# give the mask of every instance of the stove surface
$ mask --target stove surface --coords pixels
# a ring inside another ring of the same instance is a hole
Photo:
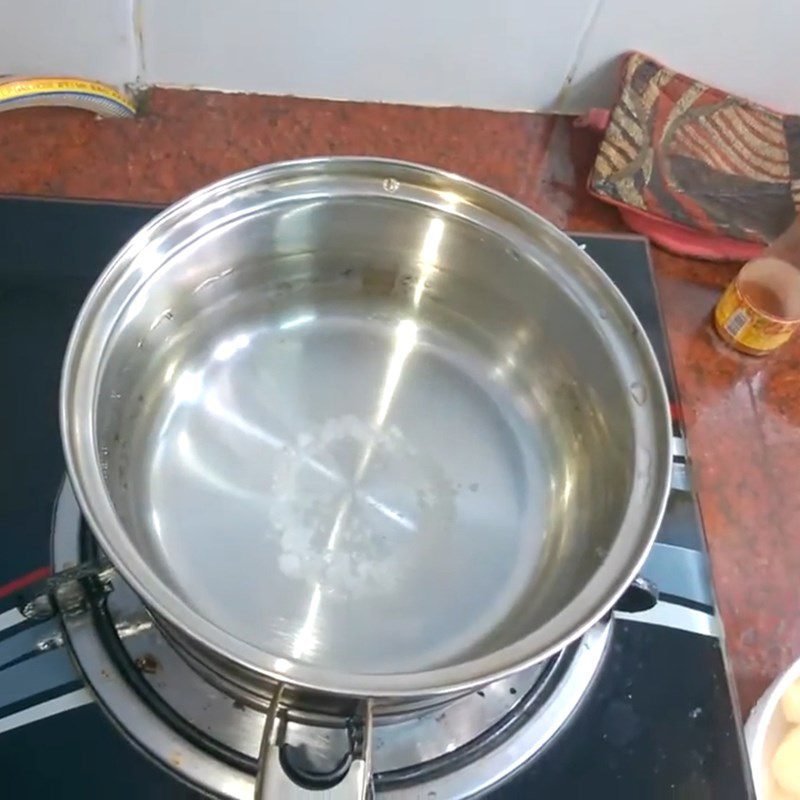
[[[15,609],[27,585],[42,577],[51,563],[51,516],[64,471],[58,428],[58,385],[61,361],[73,320],[94,280],[119,247],[159,209],[108,204],[0,199],[0,233],[4,246],[0,264],[0,369],[5,390],[0,395],[4,434],[0,488],[0,769],[13,783],[15,797],[87,797],[97,791],[111,797],[200,797],[200,793],[177,777],[181,764],[158,764],[121,733],[92,697],[63,644],[63,633],[54,621],[28,625]],[[590,688],[558,733],[506,782],[489,790],[490,798],[547,797],[737,799],[752,796],[738,716],[725,663],[702,530],[681,445],[683,436],[676,418],[674,481],[665,519],[642,575],[659,586],[661,600],[650,610],[638,613],[615,612],[604,657]],[[618,285],[645,326],[665,375],[673,408],[679,408],[645,241],[637,237],[574,236]],[[411,781],[397,797],[433,797]]]

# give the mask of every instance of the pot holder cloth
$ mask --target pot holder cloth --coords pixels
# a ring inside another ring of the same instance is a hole
[[[780,114],[714,88],[665,67],[641,53],[630,53],[624,58],[620,97],[608,116],[604,135],[588,182],[589,191],[602,200],[618,205],[628,226],[671,251],[710,259],[749,259],[791,224],[800,206],[800,117]]]

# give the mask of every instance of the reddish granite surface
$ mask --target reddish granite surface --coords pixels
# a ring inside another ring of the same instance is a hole
[[[573,230],[610,231],[623,229],[615,211],[588,196],[583,187],[597,144],[593,133],[572,128],[571,119],[530,114],[335,102],[158,90],[151,93],[141,118],[134,120],[97,120],[83,112],[62,109],[21,111],[0,115],[0,193],[118,199],[166,203],[227,173],[272,160],[319,154],[375,154],[420,161],[461,173],[516,197],[556,223]],[[800,654],[800,495],[797,476],[800,463],[800,337],[779,353],[760,361],[737,355],[719,343],[708,327],[708,316],[720,289],[734,275],[737,266],[700,263],[654,251],[656,270],[687,425],[697,485],[732,662],[743,710],[747,711],[775,674]]]

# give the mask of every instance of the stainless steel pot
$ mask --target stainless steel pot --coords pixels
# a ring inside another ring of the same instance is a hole
[[[198,669],[268,705],[337,713],[363,699],[376,717],[470,690],[561,650],[605,613],[637,572],[656,533],[668,491],[670,427],[665,390],[652,350],[631,309],[601,270],[562,233],[527,209],[484,187],[435,169],[379,159],[335,158],[282,163],[235,175],[194,194],[157,216],[122,249],[97,282],[77,320],[64,363],[60,418],[69,474],[83,511],[104,550]]]

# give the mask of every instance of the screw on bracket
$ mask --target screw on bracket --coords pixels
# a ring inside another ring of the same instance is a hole
[[[45,580],[35,589],[36,595],[21,607],[21,613],[28,619],[34,621],[48,619],[59,613],[71,615],[83,612],[88,606],[90,597],[104,594],[111,590],[111,581],[115,571],[106,564],[101,565],[91,562],[61,570]]]

